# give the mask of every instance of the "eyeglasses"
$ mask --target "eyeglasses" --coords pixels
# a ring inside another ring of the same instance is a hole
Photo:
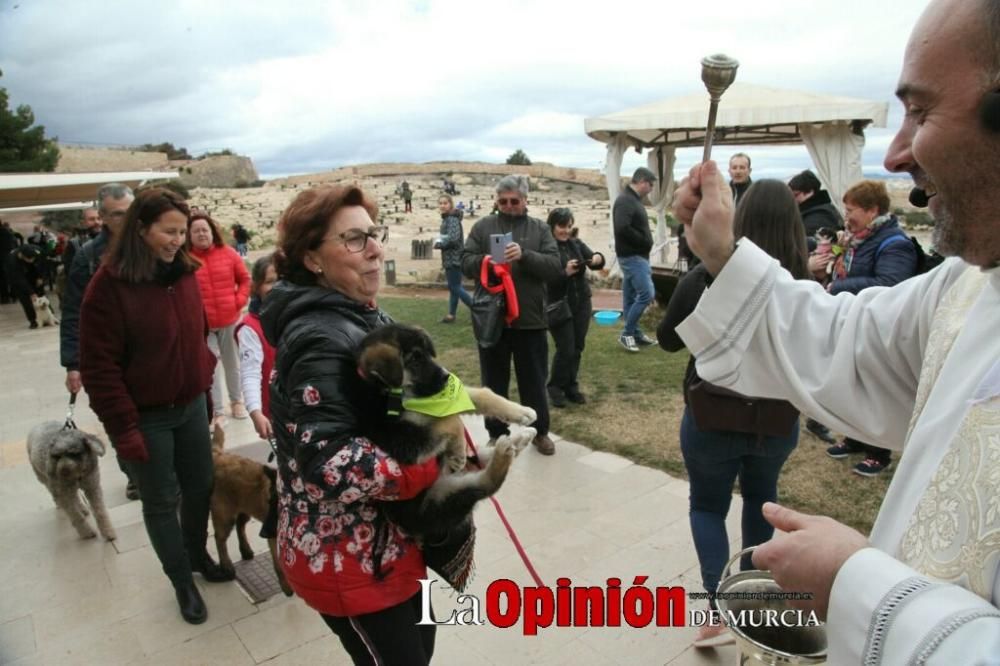
[[[366,232],[359,229],[352,229],[340,234],[335,238],[325,238],[322,242],[338,240],[343,243],[348,251],[354,253],[358,253],[364,251],[367,245],[369,239],[378,242],[381,246],[387,241],[389,228],[385,226],[372,226]]]
[[[506,206],[511,205],[511,206],[520,204],[522,200],[519,198],[509,198],[511,199],[503,198],[498,198],[497,201],[498,205],[502,206]]]
[[[103,219],[121,219],[125,217],[128,211],[122,210],[117,211],[103,211],[98,215]]]

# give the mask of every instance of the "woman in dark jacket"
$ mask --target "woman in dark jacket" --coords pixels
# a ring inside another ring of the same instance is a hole
[[[464,245],[464,236],[460,212],[455,211],[452,196],[443,193],[438,200],[439,209],[442,219],[439,237],[435,247],[442,251],[442,265],[445,272],[449,293],[449,307],[448,314],[440,322],[445,323],[454,323],[459,299],[467,306],[471,306],[472,300],[471,295],[466,292],[462,285],[462,275],[461,258]]]
[[[262,307],[261,322],[265,335],[277,351],[270,389],[272,424],[277,443],[279,509],[278,540],[282,569],[295,592],[320,613],[357,664],[427,664],[434,650],[434,626],[416,625],[421,616],[420,579],[427,577],[423,557],[416,541],[384,517],[380,502],[411,498],[435,481],[438,469],[435,459],[420,465],[401,465],[363,435],[387,415],[387,399],[357,375],[356,351],[365,334],[389,321],[373,302],[379,289],[386,229],[374,225],[378,207],[359,187],[338,185],[311,189],[299,194],[282,214],[276,262],[279,278]]]
[[[692,394],[703,389],[695,367],[695,358],[691,356],[684,381],[685,408],[680,433],[681,447],[690,482],[690,522],[705,591],[712,594],[716,591],[722,569],[729,557],[729,540],[725,522],[731,502],[734,481],[739,477],[743,501],[742,524],[742,547],[747,548],[770,540],[774,529],[762,516],[762,504],[776,500],[778,476],[785,461],[797,443],[799,428],[795,410],[788,404],[730,395],[722,398],[740,405],[753,400],[757,415],[780,412],[781,421],[739,431],[721,430],[705,414],[696,421]],[[736,239],[747,238],[773,256],[796,278],[808,278],[806,243],[799,213],[790,189],[778,180],[762,180],[754,183],[742,197],[733,221]],[[685,347],[674,328],[693,312],[703,292],[711,283],[711,277],[704,265],[699,264],[682,278],[669,302],[667,311],[656,333],[660,346],[667,351],[679,351]],[[708,647],[730,639],[723,627],[705,626],[699,630],[694,643],[695,647]],[[710,416],[723,416],[731,409],[726,402]],[[764,435],[765,430],[782,431],[782,435]],[[747,557],[740,568],[751,568]],[[763,412],[765,404],[772,412]]]
[[[885,183],[866,179],[854,185],[844,194],[847,233],[844,241],[845,251],[835,263],[833,279],[827,287],[831,295],[842,292],[857,293],[871,286],[892,286],[917,274],[918,262],[917,250],[910,238],[900,229],[896,217],[889,213],[890,199]],[[843,441],[827,448],[827,454],[832,458],[843,459],[852,453],[864,453],[864,459],[853,467],[852,472],[867,477],[877,476],[891,464],[891,451],[846,437]]]
[[[139,193],[128,209],[122,232],[115,235],[104,261],[90,282],[80,310],[80,369],[84,386],[114,448],[138,487],[145,524],[151,544],[174,587],[183,618],[194,625],[206,621],[207,610],[191,575],[197,570],[209,581],[232,580],[206,552],[207,524],[214,473],[205,394],[211,385],[215,359],[206,343],[207,323],[194,271],[199,266],[183,247],[190,213],[185,201],[169,190],[154,188]]]
[[[568,401],[583,405],[586,401],[584,394],[579,390],[578,374],[592,313],[591,292],[586,276],[586,269],[596,270],[604,267],[605,260],[602,254],[593,252],[584,242],[573,236],[574,218],[569,208],[556,208],[550,212],[547,221],[558,246],[562,271],[559,277],[547,283],[548,303],[547,314],[549,330],[556,348],[547,388],[550,402],[555,407],[565,407]]]

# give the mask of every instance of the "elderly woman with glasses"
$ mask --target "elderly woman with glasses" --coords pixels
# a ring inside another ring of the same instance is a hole
[[[382,502],[411,498],[432,484],[439,472],[435,459],[421,465],[401,465],[362,434],[386,416],[386,397],[359,378],[355,354],[363,336],[391,320],[374,304],[381,278],[386,227],[376,226],[377,206],[359,187],[338,185],[310,189],[299,194],[282,214],[276,265],[279,277],[261,310],[261,324],[267,340],[277,348],[270,388],[271,416],[277,451],[279,500],[278,539],[281,563],[286,577],[297,594],[320,613],[356,664],[428,664],[434,649],[434,626],[417,625],[421,617],[420,578],[426,578],[424,559],[416,541],[384,517]]]

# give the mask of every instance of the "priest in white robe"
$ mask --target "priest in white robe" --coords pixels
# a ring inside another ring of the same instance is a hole
[[[890,171],[909,173],[928,198],[936,223],[934,241],[939,252],[954,256],[936,270],[892,287],[830,297],[817,283],[794,281],[776,262],[745,239],[733,246],[731,196],[714,162],[696,166],[676,194],[675,214],[684,222],[689,243],[716,278],[692,315],[676,329],[697,359],[699,376],[744,394],[787,399],[812,417],[863,441],[875,441],[904,452],[869,539],[832,519],[801,514],[773,504],[765,506],[765,516],[786,533],[757,549],[753,562],[772,571],[785,590],[812,592],[814,609],[827,616],[830,664],[907,664],[911,663],[1000,664],[1000,365],[1000,92],[1000,3],[995,0],[932,0],[910,38],[897,94],[907,111],[884,162]]]

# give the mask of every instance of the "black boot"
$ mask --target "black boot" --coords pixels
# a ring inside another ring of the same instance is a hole
[[[215,562],[207,552],[203,551],[200,555],[189,555],[192,572],[201,573],[205,580],[209,582],[223,582],[230,581],[235,579],[235,572],[227,572]]]
[[[181,614],[184,620],[191,624],[200,624],[205,622],[208,614],[207,609],[198,589],[193,582],[175,585],[175,592]]]

